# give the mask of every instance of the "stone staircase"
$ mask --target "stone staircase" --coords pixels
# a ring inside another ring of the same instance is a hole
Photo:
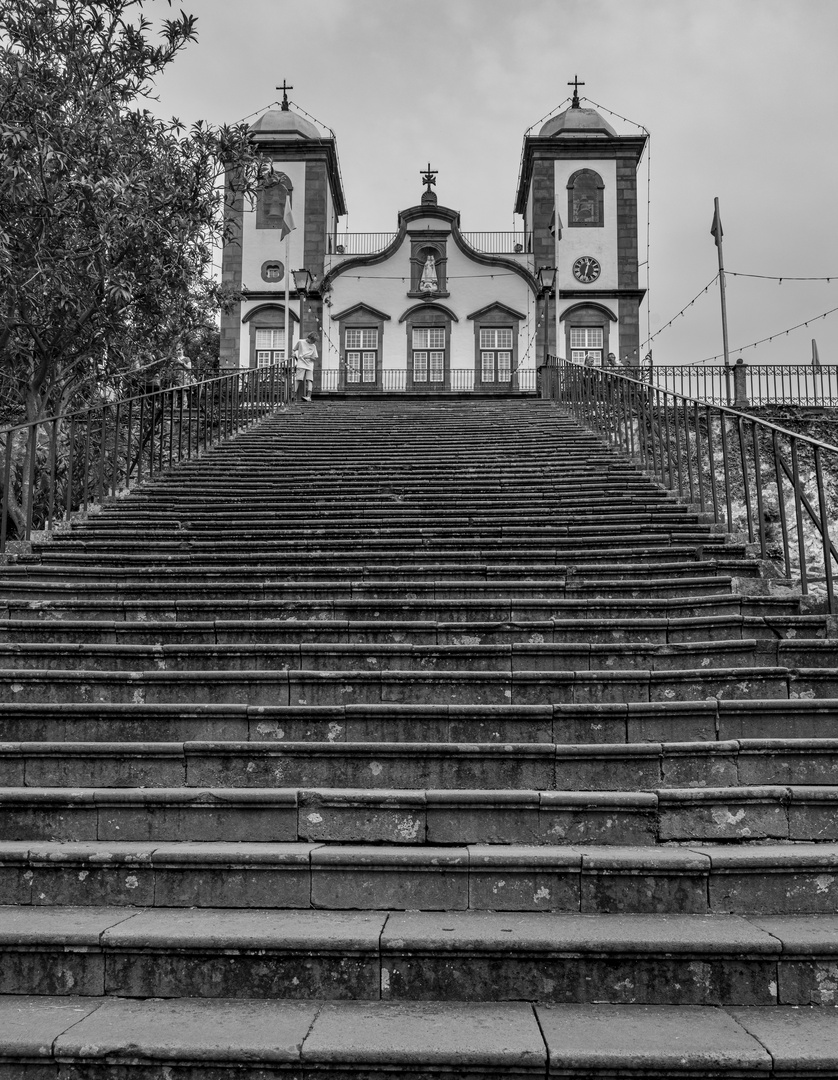
[[[802,613],[798,597],[765,577],[748,551],[674,500],[549,403],[519,401],[322,401],[273,418],[123,499],[0,571],[0,1080],[363,1080],[556,1077],[838,1077],[838,665],[833,618]]]

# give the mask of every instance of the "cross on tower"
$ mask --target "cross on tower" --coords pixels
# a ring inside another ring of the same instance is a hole
[[[283,111],[289,111],[289,104],[287,95],[287,91],[293,89],[293,86],[287,85],[284,79],[281,87],[276,87],[277,90],[282,90],[283,96],[281,107]]]
[[[422,181],[427,187],[427,193],[431,193],[431,186],[436,184],[436,180],[435,178],[438,173],[438,170],[432,170],[429,162],[427,168],[428,169],[421,171]]]
[[[576,76],[575,74],[573,82],[569,81],[567,85],[573,86],[574,90],[571,107],[576,108],[580,108],[580,100],[578,94],[578,87],[586,84],[583,82],[579,82],[577,74]]]

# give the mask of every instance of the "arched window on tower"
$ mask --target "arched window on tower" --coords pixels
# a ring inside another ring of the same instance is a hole
[[[604,182],[599,174],[589,169],[580,169],[570,177],[567,185],[568,195],[568,223],[570,227],[602,227],[604,223]]]

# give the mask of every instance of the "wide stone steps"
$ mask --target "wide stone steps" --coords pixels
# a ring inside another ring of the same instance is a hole
[[[32,906],[88,906],[258,908],[272,909],[577,912],[587,914],[646,913],[717,914],[834,914],[838,893],[838,843],[775,844],[770,847],[702,844],[657,847],[489,845],[393,847],[363,844],[69,841],[0,841],[0,904]]]
[[[834,622],[766,572],[742,537],[728,538],[698,508],[684,506],[548,404],[503,402],[323,402],[273,418],[94,514],[0,569],[0,1074],[35,1080],[286,1080],[373,1080],[544,1076],[825,1076],[838,1059],[838,659]]]

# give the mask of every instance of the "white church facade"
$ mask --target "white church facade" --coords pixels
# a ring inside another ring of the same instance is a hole
[[[534,389],[536,369],[549,353],[601,365],[611,354],[627,366],[639,363],[639,306],[644,294],[638,284],[637,169],[645,144],[644,136],[620,136],[594,109],[582,108],[575,92],[571,106],[525,137],[514,209],[523,224],[517,232],[474,233],[464,229],[459,211],[439,205],[431,166],[421,174],[426,189],[417,204],[399,212],[391,233],[342,233],[339,220],[347,213],[334,136],[292,109],[285,98],[280,108],[267,111],[252,126],[254,142],[271,161],[272,173],[253,206],[239,204],[231,209],[237,238],[224,248],[223,280],[242,292],[242,301],[222,316],[221,370],[262,366],[284,358],[286,324],[292,341],[313,331],[319,352],[314,389],[322,391],[509,391]],[[295,228],[286,232],[289,209]],[[554,277],[552,291],[542,285]]]

